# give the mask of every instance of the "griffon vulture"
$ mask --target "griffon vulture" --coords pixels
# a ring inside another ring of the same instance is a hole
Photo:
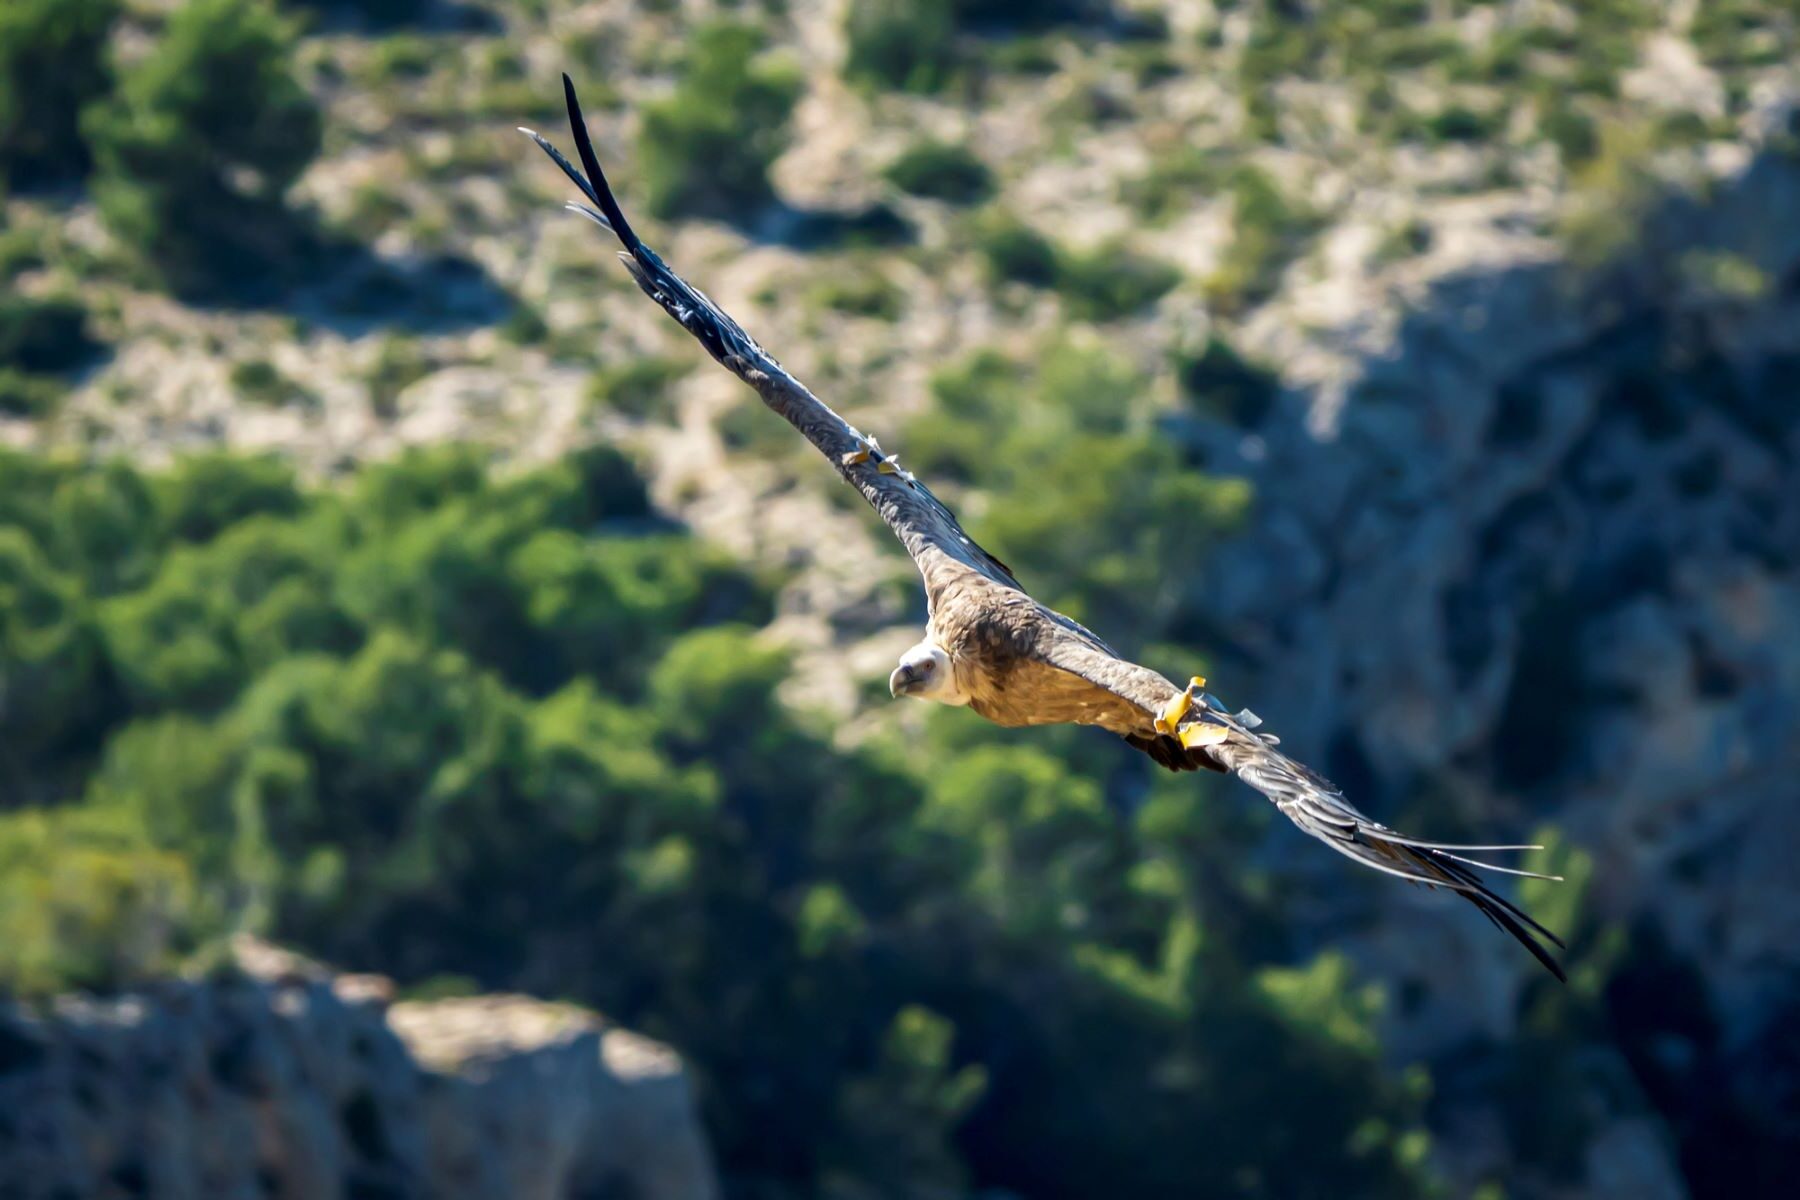
[[[1207,692],[1197,676],[1185,690],[1146,667],[1124,660],[1085,627],[1033,600],[1003,562],[975,543],[921,481],[816,397],[701,292],[682,279],[637,237],[618,206],[593,151],[572,83],[564,75],[565,97],[583,174],[539,134],[524,129],[592,203],[567,206],[617,236],[624,249],[619,257],[638,285],[723,365],[756,390],[766,405],[794,426],[875,509],[905,547],[923,576],[928,608],[925,635],[901,659],[888,680],[892,695],[966,707],[1002,727],[1076,723],[1107,729],[1172,771],[1204,769],[1234,775],[1269,798],[1301,830],[1361,864],[1427,887],[1447,888],[1466,898],[1561,980],[1564,971],[1538,938],[1563,946],[1558,937],[1479,880],[1470,868],[1530,874],[1469,859],[1470,852],[1537,849],[1529,846],[1461,846],[1410,839],[1363,815],[1326,779],[1275,749],[1277,738],[1254,731],[1260,723],[1248,710],[1231,715]]]

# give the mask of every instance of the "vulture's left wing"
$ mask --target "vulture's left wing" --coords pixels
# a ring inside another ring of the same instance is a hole
[[[747,334],[738,323],[678,275],[638,238],[617,204],[594,153],[571,81],[563,76],[569,119],[583,169],[578,170],[540,134],[524,129],[578,187],[595,207],[571,203],[570,208],[615,234],[624,248],[619,256],[641,289],[658,303],[718,361],[756,389],[766,405],[799,430],[868,501],[898,537],[923,574],[931,601],[947,583],[972,572],[1004,587],[1022,590],[1007,567],[968,537],[950,511],[891,454],[886,453],[817,398]]]
[[[1060,631],[1040,643],[1040,662],[1063,677],[1084,680],[1091,696],[1105,698],[1093,710],[1152,719],[1154,732],[1142,730],[1126,739],[1174,771],[1203,766],[1233,774],[1271,800],[1279,811],[1304,832],[1363,865],[1417,884],[1454,891],[1476,906],[1490,921],[1521,943],[1559,981],[1567,976],[1544,942],[1563,948],[1562,939],[1485,884],[1474,871],[1481,870],[1540,878],[1556,878],[1476,860],[1470,854],[1542,849],[1523,845],[1476,846],[1429,842],[1407,837],[1361,813],[1328,779],[1277,750],[1278,738],[1255,731],[1260,722],[1250,713],[1227,714],[1210,696],[1183,691],[1156,672],[1121,659],[1088,636]]]

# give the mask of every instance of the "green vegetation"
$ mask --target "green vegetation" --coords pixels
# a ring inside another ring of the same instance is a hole
[[[1003,209],[980,214],[971,225],[973,241],[990,281],[1052,288],[1060,294],[1069,315],[1080,320],[1102,322],[1132,317],[1158,300],[1182,281],[1179,268],[1136,252],[1119,241],[1111,241],[1082,252],[1059,246],[1040,232]]]
[[[1235,312],[1266,300],[1279,285],[1280,274],[1304,248],[1316,226],[1316,217],[1291,201],[1272,177],[1250,166],[1236,171],[1231,184],[1233,200],[1233,233],[1219,264],[1204,285],[1209,299],[1225,312]]]
[[[765,37],[753,26],[720,22],[697,29],[682,64],[675,92],[666,99],[645,107],[639,146],[639,164],[647,207],[658,216],[704,216],[743,222],[774,199],[767,169],[787,143],[787,122],[803,85],[795,67],[764,55]]]
[[[10,368],[0,367],[0,414],[17,417],[41,417],[50,415],[58,406],[66,390],[63,384],[54,378],[18,371]]]
[[[1105,6],[1092,0],[852,0],[844,21],[848,52],[844,70],[846,78],[871,90],[885,89],[930,94],[944,90],[978,52],[960,45],[970,33],[990,36],[1041,28],[1100,13]],[[981,48],[981,55],[1004,69],[1030,69],[1031,47],[1022,56],[1017,52],[1029,39],[1000,40]]]
[[[1056,280],[1059,260],[1056,249],[1047,238],[1011,214],[1002,210],[983,215],[976,225],[977,250],[982,257],[990,279],[995,282],[1017,282],[1039,287],[1052,285]]]
[[[1027,365],[995,351],[982,351],[942,368],[932,380],[937,410],[910,430],[904,449],[928,478],[982,487],[990,496],[976,535],[1024,573],[1035,593],[1087,623],[1103,628],[1137,628],[1149,643],[1173,637],[1188,599],[1165,564],[1201,562],[1209,545],[1239,518],[1249,497],[1241,482],[1209,478],[1183,469],[1177,453],[1158,431],[1147,379],[1114,353],[1063,336]],[[1108,514],[1102,522],[1080,517],[1083,512]]]
[[[1058,254],[1055,286],[1063,297],[1071,315],[1083,320],[1108,321],[1133,315],[1159,299],[1181,281],[1181,272],[1171,264],[1139,254],[1118,243],[1109,243],[1081,253],[1063,251]]]
[[[317,105],[290,74],[293,32],[265,0],[196,0],[176,10],[152,52],[124,70],[117,93],[88,111],[83,123],[96,159],[95,194],[104,218],[121,241],[137,250],[172,289],[185,292],[236,292],[291,264],[297,235],[292,217],[283,206],[283,194],[320,148],[321,120]]]
[[[431,372],[432,366],[416,341],[390,334],[378,344],[375,357],[366,377],[370,406],[377,415],[385,419],[395,416],[398,410],[398,397],[406,388]]]
[[[852,0],[844,26],[849,49],[844,71],[848,78],[868,85],[917,92],[933,92],[948,82],[955,65],[955,6],[952,0]]]
[[[236,395],[251,403],[272,407],[309,404],[315,400],[302,385],[285,375],[266,359],[254,358],[234,364],[230,373],[231,386]]]
[[[599,450],[527,474],[495,475],[470,450],[440,449],[365,470],[334,491],[305,490],[272,461],[213,455],[157,472],[12,454],[0,459],[0,825],[0,986],[33,994],[74,986],[117,988],[181,960],[202,961],[223,933],[247,926],[414,986],[521,987],[580,1000],[679,1046],[696,1068],[717,1153],[733,1184],[771,1197],[912,1183],[960,1190],[979,1177],[1016,1189],[1117,1185],[1137,1194],[1228,1189],[1252,1172],[1272,1194],[1303,1194],[1316,1177],[1358,1194],[1418,1194],[1421,1090],[1383,1074],[1370,1028],[1378,1003],[1330,957],[1283,967],[1250,960],[1236,930],[1267,899],[1207,844],[1218,830],[1191,788],[1155,783],[1135,819],[1114,817],[1105,798],[1121,770],[1146,783],[1151,766],[1077,730],[1001,740],[974,722],[932,724],[928,746],[885,740],[848,752],[774,698],[787,663],[748,629],[770,615],[765,588],[653,515],[628,462]],[[944,374],[939,402],[967,408],[968,440],[928,454],[1012,497],[982,527],[1028,576],[1081,611],[1166,625],[1158,557],[1188,555],[1241,497],[1166,460],[1131,368],[1098,349],[1056,348],[1030,375],[988,355]],[[1061,518],[1078,508],[1095,532],[1070,545]]]
[[[672,384],[690,371],[693,365],[689,360],[646,356],[633,358],[597,369],[589,384],[588,399],[593,406],[611,410],[640,419],[669,420],[673,415],[673,405],[667,393]]]
[[[0,184],[29,185],[79,176],[88,166],[88,151],[79,134],[79,118],[84,106],[107,91],[112,81],[106,54],[106,40],[119,10],[119,0],[9,0],[0,7]]]
[[[0,947],[0,981],[27,995],[76,986],[103,989],[119,988],[160,968],[175,955],[193,953],[203,938],[220,930],[217,914],[204,911],[189,866],[180,856],[155,848],[130,814],[77,807],[0,813],[0,928],[8,932],[7,944]]]
[[[92,357],[99,347],[88,331],[88,314],[79,302],[68,297],[28,298],[15,294],[0,297],[0,365],[32,372],[60,372],[74,368]]]
[[[991,173],[981,159],[964,145],[928,140],[912,144],[887,168],[886,177],[907,193],[957,204],[972,204],[984,199],[993,191],[994,183]]]
[[[1226,341],[1214,334],[1195,352],[1178,352],[1174,357],[1175,374],[1184,400],[1198,413],[1248,429],[1257,428],[1267,414],[1279,391],[1279,384],[1275,374],[1266,368],[1249,363]]]
[[[62,376],[94,359],[102,347],[91,334],[87,310],[77,301],[66,296],[32,297],[16,294],[0,296],[0,413],[15,416],[45,416],[55,408],[66,388]]]
[[[1163,222],[1198,208],[1222,182],[1223,174],[1216,155],[1190,147],[1181,147],[1156,157],[1149,170],[1121,186],[1121,197],[1146,221]]]
[[[808,304],[848,315],[865,317],[886,321],[896,321],[902,316],[905,300],[902,290],[878,268],[866,262],[861,262],[849,266],[845,271],[819,282],[805,295]]]

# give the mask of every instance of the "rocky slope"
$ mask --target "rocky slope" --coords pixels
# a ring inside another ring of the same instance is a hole
[[[1590,917],[1627,940],[1636,959],[1603,998],[1612,1038],[1578,1069],[1588,1112],[1660,1111],[1688,1133],[1719,1112],[1753,1113],[1770,1142],[1732,1151],[1671,1139],[1655,1122],[1627,1118],[1590,1146],[1591,1194],[1685,1195],[1675,1163],[1703,1179],[1720,1156],[1792,1153],[1780,1113],[1800,898],[1789,867],[1800,840],[1793,802],[1800,705],[1800,418],[1793,395],[1800,358],[1800,171],[1785,131],[1705,201],[1685,194],[1653,204],[1618,261],[1592,276],[1527,252],[1439,277],[1419,294],[1395,329],[1251,433],[1202,439],[1214,455],[1257,480],[1258,516],[1247,536],[1222,554],[1206,578],[1232,693],[1247,695],[1292,744],[1321,748],[1322,766],[1374,808],[1464,836],[1552,823],[1594,856]],[[1381,976],[1414,981],[1390,1028],[1395,1054],[1434,1057],[1453,1106],[1460,1076],[1480,1078],[1468,1048],[1516,1031],[1518,986],[1529,982],[1478,925],[1416,916],[1428,901],[1392,889],[1379,892],[1383,918],[1356,939]],[[1722,291],[1706,265],[1723,258],[1745,266],[1755,288]],[[1489,1167],[1508,1162],[1505,1138],[1487,1122]],[[1445,1139],[1467,1154],[1482,1136]]]
[[[205,982],[175,982],[108,1001],[63,997],[46,1014],[0,1008],[0,1195],[16,1197],[288,1198],[453,1196],[540,1200],[611,1196],[664,1200],[709,1200],[716,1188],[682,1063],[668,1049],[571,1007],[507,996],[392,1003],[392,983],[379,977],[340,975],[267,944],[241,939],[234,947],[234,971]]]

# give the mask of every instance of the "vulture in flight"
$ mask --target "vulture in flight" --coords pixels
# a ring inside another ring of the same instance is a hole
[[[1528,949],[1559,980],[1566,976],[1543,942],[1564,945],[1557,936],[1484,884],[1470,868],[1533,874],[1470,859],[1472,852],[1526,850],[1539,847],[1450,845],[1408,838],[1360,813],[1327,779],[1275,749],[1278,738],[1256,731],[1261,722],[1247,710],[1230,714],[1194,679],[1183,689],[1153,670],[1125,660],[1081,624],[1033,600],[1004,563],[971,540],[947,507],[889,454],[818,399],[704,294],[681,278],[638,238],[620,209],[595,156],[571,81],[564,75],[565,96],[581,171],[538,133],[523,128],[592,203],[567,206],[617,236],[624,249],[619,257],[638,285],[718,361],[757,391],[765,404],[795,427],[872,506],[901,541],[923,576],[929,614],[924,637],[904,654],[888,680],[892,695],[967,707],[1001,727],[1070,723],[1100,726],[1173,771],[1204,770],[1232,774],[1265,795],[1301,830],[1357,862],[1416,884],[1455,891]]]

